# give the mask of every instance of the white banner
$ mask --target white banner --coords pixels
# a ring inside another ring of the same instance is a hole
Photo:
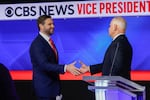
[[[36,19],[40,16],[45,14],[50,15],[54,18],[80,18],[85,17],[83,18],[90,17],[99,17],[118,16],[145,16],[150,15],[150,0],[103,0],[99,1],[90,1],[64,2],[58,2],[40,3],[35,3],[17,4],[1,4],[0,7],[0,20],[13,20],[32,19]]]

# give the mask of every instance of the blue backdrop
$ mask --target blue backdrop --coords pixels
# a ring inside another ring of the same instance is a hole
[[[80,60],[84,62],[89,65],[98,63],[102,62],[104,55],[105,52],[112,40],[109,36],[108,34],[108,30],[109,24],[112,18],[108,17],[104,17],[102,18],[98,18],[64,19],[54,19],[55,27],[55,31],[53,36],[52,37],[58,49],[59,55],[59,60],[60,64],[66,64],[70,63],[75,60],[79,61]],[[10,21],[0,21],[0,63],[2,63],[6,65],[10,70],[28,70],[32,69],[32,66],[30,61],[29,52],[29,48],[31,43],[33,39],[37,36],[38,32],[36,21],[37,20],[16,20]],[[146,16],[141,16],[143,17],[124,17],[127,21],[128,24],[126,34],[133,48],[132,70],[150,70],[150,45],[149,47],[150,39],[150,17]],[[77,67],[80,67],[80,64],[76,64]]]

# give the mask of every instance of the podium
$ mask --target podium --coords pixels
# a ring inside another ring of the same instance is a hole
[[[146,100],[145,91],[145,87],[138,84],[136,84],[136,83],[119,76],[99,76],[101,77],[95,76],[83,76],[83,81],[85,81],[91,84],[88,87],[88,89],[94,92],[95,92],[95,99],[98,100]]]

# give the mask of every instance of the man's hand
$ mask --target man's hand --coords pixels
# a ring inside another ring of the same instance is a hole
[[[90,72],[90,67],[85,64],[84,63],[80,61],[81,67],[80,68],[80,72],[84,73],[89,72]]]
[[[66,67],[66,71],[71,73],[72,74],[76,76],[81,74],[80,70],[77,68],[76,68],[74,64],[77,62],[73,62],[73,63],[67,65]]]

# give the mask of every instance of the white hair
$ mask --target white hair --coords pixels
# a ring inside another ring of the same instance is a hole
[[[116,17],[112,19],[112,23],[118,25],[120,29],[125,30],[126,28],[126,23],[125,19],[124,19],[121,17]]]

